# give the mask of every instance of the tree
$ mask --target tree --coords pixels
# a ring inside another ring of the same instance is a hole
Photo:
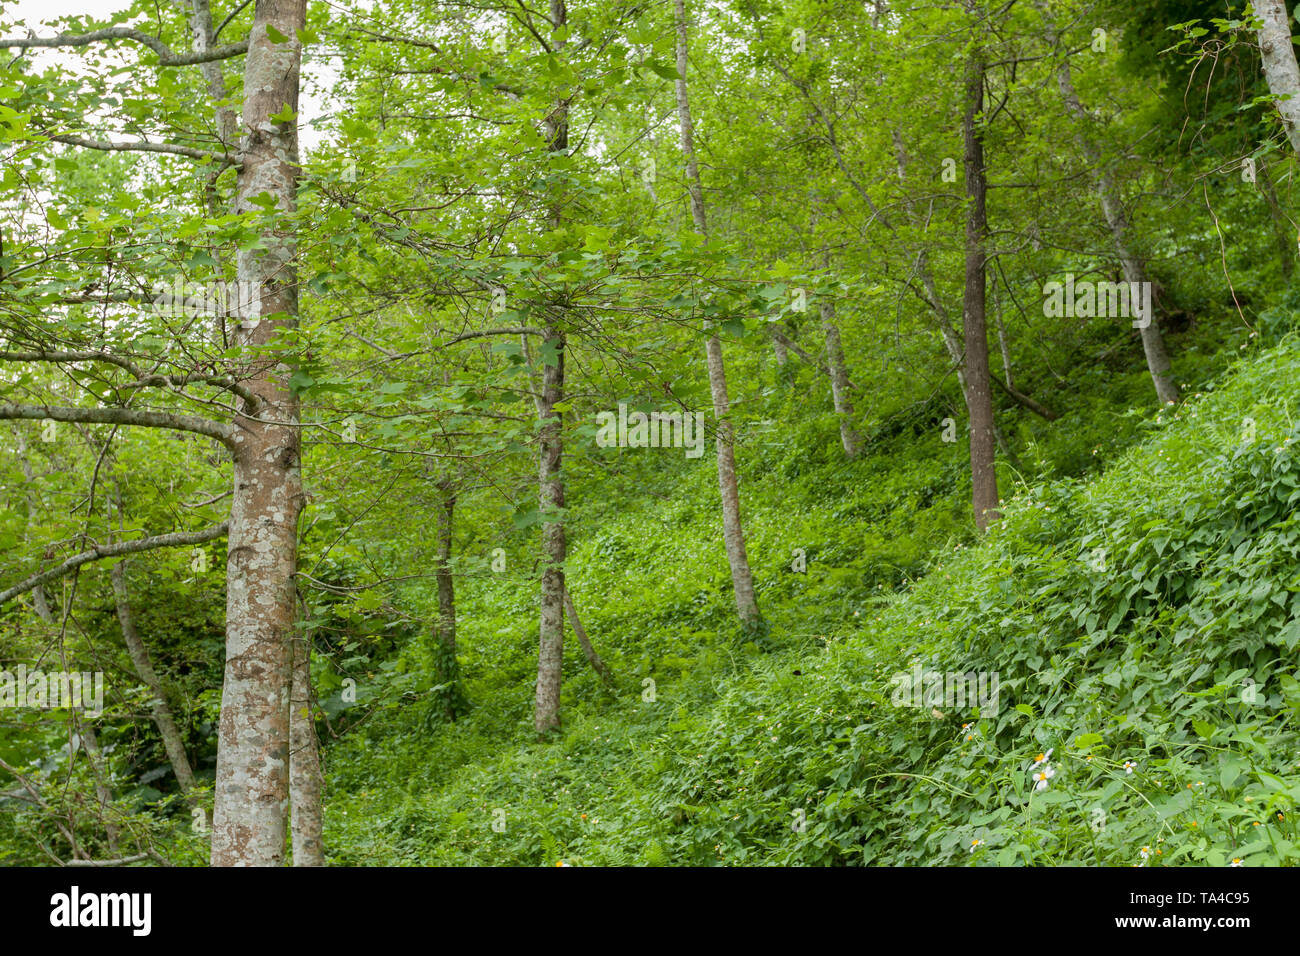
[[[730,403],[722,343],[717,331],[712,331],[706,345],[709,382],[713,401],[716,432],[716,449],[725,546],[731,573],[735,601],[742,625],[751,631],[762,626],[745,544],[734,451],[735,433],[730,417]],[[694,133],[687,82],[689,35],[683,0],[674,0],[677,75],[676,96],[682,155],[685,162],[689,204],[693,223],[700,236],[707,238],[708,231],[705,202],[695,150]]]
[[[963,301],[963,322],[965,387],[970,415],[970,455],[974,520],[978,529],[984,531],[998,516],[999,499],[995,461],[995,446],[986,316],[987,214],[986,208],[987,178],[984,145],[984,114],[985,63],[982,40],[976,35],[966,53],[964,81],[965,102],[962,123],[966,193],[968,199],[965,240],[965,283]],[[972,0],[966,4],[967,13],[976,19],[974,29],[979,32],[984,11]]]
[[[1300,71],[1292,44],[1290,21],[1284,0],[1258,0],[1253,4],[1258,23],[1256,30],[1263,67],[1263,71],[1288,140],[1295,151],[1300,155]]]

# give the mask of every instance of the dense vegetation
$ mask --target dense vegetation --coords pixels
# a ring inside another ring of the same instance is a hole
[[[27,866],[83,861],[369,865],[1291,865],[1300,797],[1300,420],[1300,285],[1294,283],[1296,130],[1270,70],[1265,23],[1215,3],[799,3],[467,5],[194,2],[182,10],[137,3],[109,23],[76,17],[41,30],[53,57],[0,11],[0,44],[9,46],[0,126],[0,670],[101,673],[103,706],[0,706],[0,862]],[[621,413],[702,414],[698,446],[640,447],[601,431]],[[1131,283],[1153,294],[1148,314],[1051,309],[1052,284]],[[297,56],[324,89],[316,115],[298,100]],[[126,34],[69,40],[128,23],[163,48]]]

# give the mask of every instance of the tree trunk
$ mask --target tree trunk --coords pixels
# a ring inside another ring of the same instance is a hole
[[[566,538],[564,522],[565,488],[562,472],[563,443],[562,414],[554,409],[564,396],[564,366],[566,337],[554,305],[544,319],[542,388],[538,403],[540,430],[539,476],[539,506],[542,517],[543,567],[541,585],[538,673],[536,688],[534,724],[539,735],[559,727],[562,678]],[[568,113],[566,103],[560,102],[548,119],[551,152],[565,152],[568,147]],[[553,30],[558,32],[567,26],[566,0],[551,0],[550,9]],[[551,215],[553,227],[560,226],[561,213],[557,205]],[[558,51],[565,46],[565,39],[553,33],[553,45]]]
[[[73,722],[91,771],[101,818],[105,832],[107,845],[114,856],[119,854],[120,829],[111,817],[112,792],[104,772],[101,751],[93,725],[79,716],[73,711]]]
[[[987,187],[982,128],[985,73],[982,47],[977,42],[968,55],[965,71],[965,109],[963,117],[964,165],[968,204],[965,243],[965,283],[963,303],[966,391],[970,420],[970,452],[973,514],[976,526],[981,532],[1000,516],[997,510],[999,501],[995,463],[995,443],[986,319],[986,252],[987,230],[986,195]]]
[[[787,367],[789,358],[786,344],[782,340],[780,331],[775,330],[771,336],[773,352],[778,368],[783,370]]]
[[[454,524],[454,511],[457,500],[452,479],[446,478],[437,483],[439,493],[438,546],[435,571],[438,605],[438,617],[434,633],[437,683],[443,688],[438,694],[437,700],[445,718],[454,722],[467,708],[460,681],[457,653],[457,646],[454,578],[451,565]]]
[[[1296,153],[1300,156],[1300,71],[1292,44],[1290,22],[1284,0],[1254,0],[1255,15],[1261,20],[1258,37],[1264,73],[1289,141]]]
[[[1099,149],[1087,132],[1088,115],[1076,93],[1068,60],[1063,58],[1058,70],[1058,84],[1068,112],[1078,125],[1077,138],[1080,148],[1093,171],[1094,184],[1106,223],[1111,233],[1115,254],[1119,258],[1126,281],[1141,289],[1148,281],[1143,263],[1130,249],[1128,239],[1128,225],[1116,188]],[[1173,379],[1170,361],[1164,340],[1154,315],[1146,315],[1139,329],[1145,357],[1159,401],[1163,404],[1176,403],[1180,397]],[[1047,23],[1049,42],[1056,41],[1055,29],[1049,19]]]
[[[223,147],[228,150],[235,150],[236,117],[232,107],[218,105],[229,97],[222,61],[213,60],[200,64],[199,68],[208,87],[208,92],[214,104],[217,136]],[[192,0],[191,7],[190,25],[194,53],[205,52],[213,46],[213,20],[211,12],[210,0]]]
[[[125,643],[137,674],[149,690],[152,715],[163,742],[164,748],[183,796],[191,806],[197,805],[193,793],[196,783],[191,765],[185,750],[184,741],[160,681],[154,669],[147,649],[136,630],[129,602],[129,594],[126,584],[126,563],[124,559],[114,565],[110,576],[115,599],[116,610]]]
[[[438,525],[438,540],[437,563],[435,572],[438,601],[438,642],[450,653],[454,655],[456,651],[456,620],[454,582],[450,562],[452,548],[454,511],[457,500],[448,480],[439,483],[441,510]]]
[[[313,713],[313,697],[310,671],[311,645],[306,633],[300,632],[293,637],[294,650],[290,726],[290,773],[292,853],[294,866],[323,866],[323,781],[319,745]]]
[[[705,344],[710,386],[716,421],[716,450],[723,519],[724,541],[729,562],[737,611],[743,626],[751,629],[760,626],[761,617],[757,603],[744,538],[734,454],[734,429],[730,417],[730,406],[722,343],[715,332]],[[676,92],[682,151],[685,162],[691,212],[696,231],[702,236],[708,236],[706,213],[694,143],[694,132],[687,87],[688,51],[688,32],[683,0],[674,0],[677,39],[676,46],[677,71]]]
[[[236,337],[256,366],[244,384],[259,400],[255,412],[242,400],[234,424],[234,484],[228,540],[226,657],[220,722],[212,838],[212,865],[274,865],[284,863],[286,815],[289,808],[290,706],[294,635],[297,520],[302,503],[298,402],[284,384],[291,371],[284,363],[273,367],[256,352],[295,325],[298,311],[294,236],[283,228],[271,227],[262,235],[263,249],[240,249],[237,259],[240,288],[255,291]],[[274,197],[281,212],[293,212],[297,179],[295,119],[275,122],[270,117],[287,109],[297,116],[301,47],[297,32],[305,27],[305,0],[258,0],[245,65],[243,120],[243,162],[237,181],[237,211],[257,209],[252,200],[265,192]],[[277,44],[268,34],[268,26],[287,39]]]
[[[563,398],[565,337],[553,315],[546,320],[543,350],[543,382],[540,403],[539,507],[542,515],[543,570],[542,575],[538,677],[536,689],[535,728],[539,734],[558,727],[562,673],[564,613],[563,605],[566,538],[563,517],[565,491],[562,473],[562,414],[553,409]]]
[[[1269,210],[1284,276],[1289,280],[1293,277],[1296,255],[1296,244],[1291,224],[1282,209],[1272,177],[1267,164],[1261,160],[1257,168],[1257,180]]]
[[[564,596],[566,613],[588,661],[603,681],[608,685],[613,685],[613,676],[612,672],[594,649],[580,621],[573,601],[567,587]]]
[[[861,451],[861,439],[852,422],[855,411],[852,399],[852,387],[848,375],[839,330],[835,322],[834,305],[829,301],[823,300],[820,304],[820,312],[826,343],[827,359],[830,375],[834,410],[839,418],[841,441],[846,457],[853,460]]]

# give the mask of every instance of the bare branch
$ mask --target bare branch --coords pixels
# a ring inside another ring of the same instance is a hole
[[[245,54],[248,49],[248,42],[244,41],[204,51],[178,54],[156,37],[134,28],[118,26],[80,34],[61,34],[52,38],[29,37],[25,38],[0,38],[0,48],[19,49],[69,47],[86,46],[100,41],[118,39],[129,39],[149,47],[159,58],[159,65],[167,67],[192,65],[224,59]]]
[[[769,330],[772,337],[791,351],[816,370],[829,377],[831,373],[819,360],[811,356],[787,336],[774,326],[770,326]]]
[[[39,350],[33,351],[10,352],[6,351],[0,352],[0,361],[29,362],[101,362],[115,365],[124,369],[140,379],[144,375],[137,366],[129,360],[109,353],[89,351],[55,351]]]
[[[247,7],[251,0],[244,0],[233,9],[213,32],[212,39],[214,42],[227,25],[241,12]]]
[[[463,341],[479,338],[501,335],[542,335],[542,330],[529,327],[522,327],[518,328],[506,328],[485,330],[463,333],[443,342],[439,343],[438,348],[444,348]]]
[[[151,858],[149,853],[141,853],[132,856],[107,860],[85,860],[81,859],[66,861],[63,866],[70,867],[114,867]]]
[[[0,406],[0,420],[50,420],[74,423],[131,425],[190,432],[206,435],[233,449],[237,430],[233,426],[190,415],[120,408],[83,408],[7,404]]]
[[[60,135],[48,135],[49,140],[63,144],[102,151],[134,151],[159,153],[183,156],[200,160],[207,160],[224,165],[239,165],[238,160],[228,155],[200,149],[164,143],[155,143],[143,141],[121,142],[97,141],[74,136]]]
[[[1031,397],[1021,392],[997,375],[992,375],[990,380],[1017,403],[1045,419],[1051,421],[1059,418],[1059,414],[1053,410],[1041,404]]]
[[[178,388],[194,383],[209,384],[229,391],[240,397],[247,403],[249,411],[254,411],[261,406],[261,399],[249,389],[228,377],[198,373],[183,375],[146,374],[130,360],[109,353],[84,351],[40,351],[0,352],[0,361],[31,362],[99,362],[116,365],[135,376],[136,381],[116,386],[119,390],[124,390],[158,386]]]
[[[224,536],[228,533],[229,521],[195,532],[177,532],[99,546],[73,556],[59,565],[36,574],[0,593],[0,606],[17,596],[56,578],[63,576],[90,562],[156,549],[198,544]]]

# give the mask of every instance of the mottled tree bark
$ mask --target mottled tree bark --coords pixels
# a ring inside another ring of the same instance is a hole
[[[565,491],[562,473],[562,413],[554,409],[563,398],[565,337],[555,318],[546,321],[543,345],[543,379],[540,401],[539,507],[542,515],[542,570],[538,674],[535,702],[535,728],[539,734],[558,727],[559,720],[564,620],[563,596],[565,587],[563,566],[566,556],[566,539],[563,515]]]
[[[228,542],[226,656],[220,721],[212,841],[212,865],[283,865],[286,817],[289,809],[290,703],[295,617],[296,530],[302,499],[297,400],[285,385],[291,370],[284,364],[273,366],[254,352],[294,325],[298,311],[294,237],[284,226],[272,225],[263,233],[264,248],[240,250],[236,263],[241,287],[257,292],[236,336],[256,368],[244,384],[260,400],[255,418],[242,402],[233,438],[234,484]],[[274,197],[281,212],[293,212],[297,179],[295,122],[270,119],[287,108],[297,114],[301,47],[297,32],[305,27],[305,0],[258,0],[245,65],[242,163],[237,184],[237,209],[242,212],[257,209],[251,200],[264,193]],[[277,44],[268,34],[268,26],[287,39]]]
[[[707,341],[706,350],[710,387],[716,422],[716,451],[723,518],[724,542],[729,562],[737,611],[743,625],[755,628],[761,621],[744,539],[734,452],[734,428],[730,416],[730,406],[723,350],[720,338],[715,332]],[[687,82],[688,58],[688,32],[683,0],[674,0],[677,72],[676,93],[682,152],[685,161],[690,207],[695,228],[701,236],[708,236],[706,212],[694,142],[694,129],[690,109]]]
[[[566,539],[564,521],[565,489],[562,471],[563,445],[563,415],[554,408],[564,397],[564,364],[566,340],[560,318],[553,307],[548,309],[544,323],[542,388],[538,399],[539,431],[539,507],[542,518],[542,555],[541,604],[539,622],[539,652],[534,721],[537,734],[559,728],[563,652]],[[555,108],[547,122],[550,135],[549,150],[554,153],[568,150],[568,106],[562,101]],[[550,0],[550,19],[555,32],[567,26],[566,0]],[[558,51],[566,46],[562,35],[553,35],[553,45]],[[558,206],[552,210],[552,226],[558,228],[561,216]]]
[[[1275,103],[1289,141],[1296,153],[1300,156],[1300,70],[1292,44],[1290,19],[1284,0],[1255,0],[1253,5],[1260,24],[1257,34],[1265,77],[1270,91],[1276,98]]]
[[[995,442],[986,317],[986,253],[987,231],[986,194],[987,187],[982,124],[985,71],[983,47],[977,42],[968,54],[965,69],[965,108],[963,116],[964,166],[968,202],[965,242],[965,284],[963,300],[963,323],[965,354],[965,388],[970,416],[970,457],[972,481],[972,501],[975,524],[983,532],[998,516],[999,499],[995,462]]]

